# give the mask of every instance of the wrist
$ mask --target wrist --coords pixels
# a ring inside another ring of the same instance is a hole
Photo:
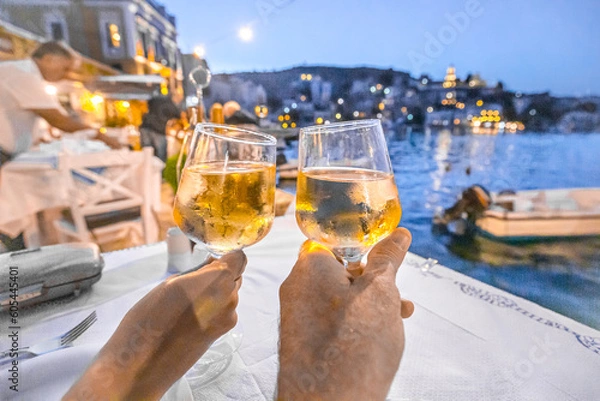
[[[347,326],[341,326],[334,337],[322,335],[311,337],[327,339],[315,344],[311,341],[304,342],[293,335],[281,333],[279,356],[280,367],[277,384],[277,400],[289,401],[294,400],[384,400],[388,392],[399,365],[402,351],[392,342],[387,341],[384,334],[367,333]],[[381,350],[380,343],[388,344]]]
[[[130,387],[133,382],[132,380],[135,376],[130,376],[132,371],[122,369],[114,363],[114,358],[108,353],[101,351],[93,362],[84,373],[62,398],[63,401],[80,401],[91,399],[97,399],[98,395],[102,394],[106,399],[115,400],[126,400],[131,391]]]
[[[150,327],[148,322],[136,323],[124,320],[118,329],[100,351],[92,364],[88,367],[83,375],[65,396],[64,400],[79,400],[96,399],[90,395],[97,397],[100,393],[104,398],[99,399],[116,400],[158,399],[170,387],[171,383],[167,381],[167,375],[149,378],[147,373],[154,364],[156,357],[155,349],[160,349],[162,342],[161,332]]]

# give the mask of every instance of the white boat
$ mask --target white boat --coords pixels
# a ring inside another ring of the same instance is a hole
[[[443,217],[437,221],[448,223],[467,213],[469,222],[475,227],[477,233],[503,242],[516,242],[600,236],[600,188],[578,188],[519,191],[515,193],[490,194],[477,185],[463,192],[463,196],[455,206],[446,210]]]

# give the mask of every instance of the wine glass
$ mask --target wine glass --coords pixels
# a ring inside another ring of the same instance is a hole
[[[187,148],[187,156],[176,193],[173,213],[175,222],[187,236],[199,245],[205,246],[213,257],[218,258],[227,253],[255,244],[268,234],[275,216],[276,139],[269,135],[232,126],[205,123],[197,125]],[[238,324],[234,329],[217,340],[188,373],[186,377],[198,385],[205,384],[223,372],[227,367],[233,354],[240,345],[242,334]]]
[[[197,125],[189,145],[188,153],[175,198],[173,215],[176,223],[187,236],[197,243],[204,244],[212,255],[217,258],[227,253],[255,244],[268,234],[275,216],[276,139],[269,135],[232,126],[205,123]]]
[[[308,127],[300,129],[299,146],[299,172],[297,182],[296,219],[301,231],[309,238],[329,248],[349,269],[360,265],[360,260],[372,246],[392,232],[400,222],[402,211],[383,131],[379,120],[361,120]]]

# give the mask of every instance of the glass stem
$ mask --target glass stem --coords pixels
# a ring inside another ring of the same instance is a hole
[[[354,276],[359,276],[363,273],[363,269],[360,258],[358,261],[348,261],[344,259],[344,265],[348,272]]]

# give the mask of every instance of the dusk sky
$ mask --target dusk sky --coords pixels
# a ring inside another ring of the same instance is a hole
[[[461,79],[469,73],[478,73],[491,84],[501,79],[509,90],[531,92],[551,91],[553,95],[600,95],[600,1],[596,0],[422,0],[418,1],[396,0],[227,0],[216,1],[162,0],[169,11],[176,16],[179,35],[179,43],[183,52],[191,52],[196,45],[205,44],[207,60],[213,72],[260,71],[286,68],[299,65],[372,66],[407,71],[414,75],[427,73],[435,79],[442,79],[448,64],[454,64]],[[237,38],[237,29],[251,23],[255,37],[248,44]]]

